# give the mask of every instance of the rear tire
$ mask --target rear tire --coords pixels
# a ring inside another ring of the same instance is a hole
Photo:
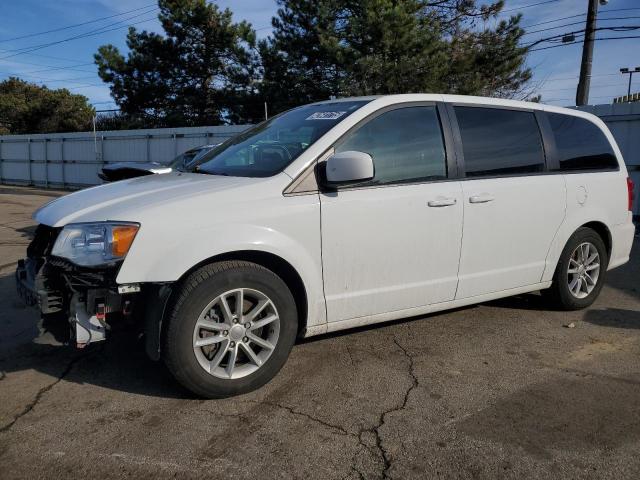
[[[204,266],[191,274],[183,281],[167,317],[162,338],[162,357],[169,370],[178,382],[196,395],[206,398],[221,398],[245,393],[261,387],[275,376],[284,364],[295,341],[297,330],[297,310],[292,294],[282,279],[268,269],[254,263],[242,261],[225,261]]]
[[[554,274],[552,286],[548,289],[542,291],[543,296],[547,298],[554,307],[563,310],[576,310],[585,308],[591,305],[599,294],[604,284],[606,271],[608,263],[608,256],[606,246],[598,233],[589,228],[581,227],[571,236],[562,252]]]

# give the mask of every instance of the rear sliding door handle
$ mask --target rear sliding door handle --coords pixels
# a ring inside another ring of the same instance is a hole
[[[439,198],[432,200],[428,201],[428,206],[431,207],[443,207],[455,205],[458,201],[454,198]]]
[[[494,197],[491,195],[486,193],[482,193],[484,194],[474,195],[469,197],[469,202],[472,203],[486,203],[490,202],[494,200]]]

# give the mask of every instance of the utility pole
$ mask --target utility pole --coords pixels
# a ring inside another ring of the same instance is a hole
[[[589,0],[584,38],[579,83],[577,88],[576,101],[576,106],[586,105],[588,102],[591,74],[595,33],[598,4],[599,0]]]
[[[640,67],[637,67],[633,70],[629,68],[622,68],[620,69],[620,73],[629,75],[628,90],[627,96],[630,97],[631,93],[632,79],[633,73],[637,73],[640,72]]]

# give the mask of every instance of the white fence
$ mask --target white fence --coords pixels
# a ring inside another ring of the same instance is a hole
[[[188,149],[198,145],[222,141],[246,129],[249,125],[98,132],[95,136],[90,132],[73,133],[0,136],[0,183],[23,184],[50,187],[81,187],[100,183],[97,173],[103,164],[124,161],[144,162],[149,161],[166,162]],[[579,108],[601,117],[609,127],[623,152],[630,174],[636,185],[640,185],[640,102],[589,106]],[[640,214],[640,195],[636,195],[634,214]]]
[[[640,190],[640,102],[634,102],[632,103],[623,103],[580,107],[579,109],[596,115],[602,119],[608,126],[615,138],[623,154],[630,175],[636,186],[636,193],[634,203],[634,215],[640,215],[640,196],[638,193]]]
[[[222,126],[97,132],[94,136],[93,132],[22,135],[0,135],[0,183],[22,184],[49,187],[76,188],[102,183],[97,174],[104,164],[126,161],[141,162],[154,161],[167,162],[179,154],[195,146],[220,142],[245,130],[247,125]]]

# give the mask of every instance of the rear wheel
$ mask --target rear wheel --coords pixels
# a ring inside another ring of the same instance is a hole
[[[274,273],[256,264],[239,261],[228,261],[205,266],[190,275],[183,283],[167,321],[163,337],[163,358],[170,371],[181,384],[198,395],[208,398],[218,398],[244,393],[260,387],[276,375],[285,362],[295,340],[297,329],[297,316],[295,302],[285,283]]]
[[[603,287],[608,260],[607,250],[600,235],[592,229],[583,227],[577,230],[568,241],[560,257],[554,276],[552,286],[542,293],[558,307],[564,310],[575,310],[585,308],[593,303]]]

